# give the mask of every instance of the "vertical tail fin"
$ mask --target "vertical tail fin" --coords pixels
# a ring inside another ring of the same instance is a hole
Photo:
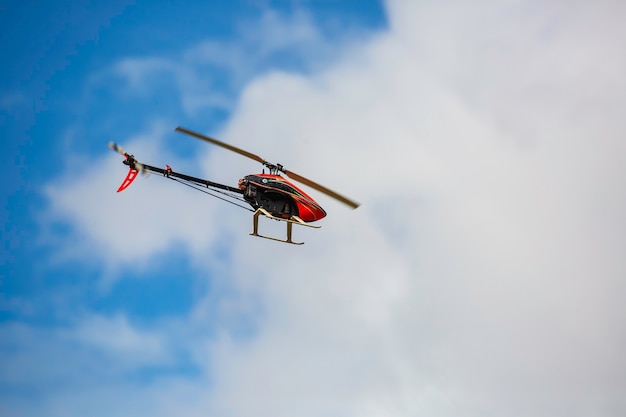
[[[138,172],[136,169],[130,168],[130,169],[126,177],[123,182],[118,189],[117,192],[120,192],[127,188],[134,181],[137,176]]]

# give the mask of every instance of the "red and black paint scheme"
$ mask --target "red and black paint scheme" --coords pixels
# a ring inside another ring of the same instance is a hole
[[[244,199],[255,209],[261,207],[270,212],[273,216],[287,219],[294,215],[309,223],[319,220],[326,216],[324,209],[311,197],[299,188],[281,176],[269,174],[259,174],[255,175],[249,175],[240,180],[240,186],[244,191]]]
[[[311,197],[301,189],[280,175],[281,172],[298,181],[332,197],[353,208],[358,208],[358,204],[335,192],[293,172],[285,169],[282,165],[269,163],[256,155],[204,135],[182,128],[177,126],[176,130],[217,145],[262,163],[270,170],[269,174],[264,173],[245,176],[236,187],[221,184],[173,171],[168,164],[165,169],[141,163],[117,144],[110,142],[109,147],[125,156],[124,164],[129,166],[129,171],[124,181],[117,191],[121,192],[133,182],[140,172],[145,173],[153,172],[225,201],[254,212],[254,229],[252,235],[289,243],[302,244],[291,240],[292,224],[306,225],[324,218],[327,212]],[[287,221],[287,239],[283,240],[265,236],[258,234],[258,217],[261,215],[280,221]],[[252,209],[247,208],[239,203],[247,203]]]

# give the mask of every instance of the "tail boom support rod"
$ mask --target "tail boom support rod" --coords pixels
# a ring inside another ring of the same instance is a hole
[[[178,178],[183,180],[192,182],[203,186],[216,188],[235,193],[242,194],[245,192],[237,187],[233,187],[217,183],[207,180],[191,176],[173,171],[169,169],[165,169],[149,165],[143,164],[142,165],[143,170],[161,174],[164,176],[169,177]],[[129,165],[132,169],[131,163],[127,160],[123,161],[125,165]]]

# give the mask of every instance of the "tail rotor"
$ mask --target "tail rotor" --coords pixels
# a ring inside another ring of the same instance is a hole
[[[127,188],[134,181],[140,171],[144,177],[150,176],[150,171],[144,168],[146,167],[135,159],[133,155],[128,154],[121,146],[113,142],[109,142],[107,146],[111,149],[123,155],[126,159],[124,162],[124,164],[128,165],[130,169],[126,177],[123,182],[118,189],[117,192],[120,192]]]

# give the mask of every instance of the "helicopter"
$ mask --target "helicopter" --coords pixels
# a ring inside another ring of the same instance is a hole
[[[358,203],[292,171],[286,169],[280,164],[273,164],[252,153],[200,133],[178,126],[175,130],[234,152],[260,163],[268,169],[270,173],[250,174],[239,180],[237,187],[225,185],[173,171],[168,164],[165,169],[141,163],[133,155],[129,154],[120,146],[112,142],[107,143],[109,148],[125,156],[123,163],[129,167],[128,174],[116,192],[121,192],[130,186],[140,172],[144,174],[156,173],[207,194],[253,212],[253,230],[249,235],[300,246],[305,242],[297,242],[292,239],[293,225],[320,228],[312,223],[325,217],[327,213],[316,201],[300,188],[282,176],[281,173],[294,180],[333,198],[353,209],[359,207]],[[259,216],[286,223],[286,238],[282,239],[259,234]]]

